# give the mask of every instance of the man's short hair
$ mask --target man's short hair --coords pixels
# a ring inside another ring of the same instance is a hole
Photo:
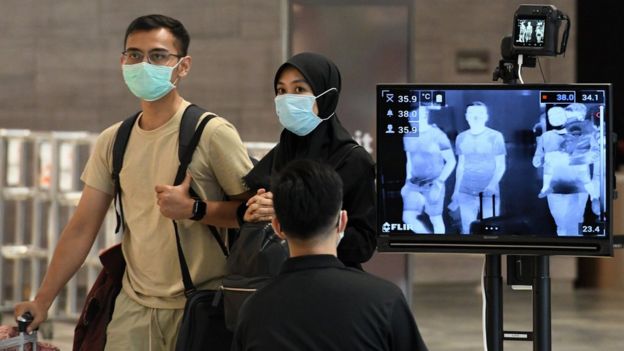
[[[124,41],[124,50],[126,45],[129,35],[138,31],[150,31],[156,29],[165,28],[172,33],[176,40],[175,44],[177,49],[179,50],[178,55],[185,56],[187,55],[190,42],[190,37],[187,31],[181,22],[173,18],[163,15],[153,14],[151,15],[141,16],[131,22],[126,31]]]
[[[338,214],[342,207],[343,189],[343,183],[339,175],[328,165],[310,160],[296,160],[291,162],[280,172],[272,178],[271,187],[275,212],[283,231],[293,238],[305,240],[324,234],[331,228],[337,226]]]
[[[480,101],[473,101],[466,106],[466,111],[469,107],[474,106],[480,106],[485,108],[488,113],[489,113],[487,105],[484,102]]]

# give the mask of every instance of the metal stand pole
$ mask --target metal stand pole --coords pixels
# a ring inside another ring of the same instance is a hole
[[[552,346],[551,331],[551,295],[549,269],[549,256],[536,256],[535,275],[533,285],[533,331],[534,335],[533,348],[534,351],[551,351]]]
[[[486,342],[488,351],[503,351],[503,305],[502,286],[501,263],[501,255],[487,254],[486,257],[484,280],[484,284],[486,297]]]

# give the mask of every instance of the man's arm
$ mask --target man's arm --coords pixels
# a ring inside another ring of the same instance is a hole
[[[544,165],[544,153],[543,140],[543,133],[542,136],[536,138],[537,143],[536,144],[536,148],[532,161],[533,166],[536,168],[540,167]]]
[[[456,178],[454,190],[453,196],[454,195],[459,193],[460,186],[463,179],[464,170],[465,156],[463,155],[458,155],[458,159],[456,169]]]
[[[495,158],[495,169],[494,174],[487,187],[486,186],[486,190],[493,193],[496,187],[502,178],[506,170],[505,160],[507,156],[503,155],[497,155]]]
[[[47,311],[59,292],[82,265],[91,248],[112,200],[112,196],[85,185],[81,198],[75,211],[62,233],[40,288],[33,301],[20,303],[16,305],[14,312],[16,318],[29,310],[34,318],[28,329],[34,330],[39,324],[47,319]]]
[[[445,182],[448,178],[454,169],[457,163],[453,152],[451,149],[449,149],[441,151],[441,155],[445,162],[445,163],[438,178],[441,182]]]
[[[163,185],[157,185],[155,189],[157,196],[157,203],[163,216],[175,220],[189,219],[192,216],[195,199],[191,198],[189,191],[192,177],[188,172],[183,182],[179,186]],[[230,196],[231,201],[211,201],[203,200],[206,204],[206,215],[200,220],[203,224],[226,228],[236,228],[240,226],[236,215],[238,208],[242,202],[250,197],[250,193],[246,193]]]

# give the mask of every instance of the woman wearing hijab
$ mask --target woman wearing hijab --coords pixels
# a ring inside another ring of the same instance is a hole
[[[256,222],[270,220],[273,215],[272,196],[269,189],[270,177],[291,161],[298,159],[312,159],[328,163],[333,166],[342,179],[344,186],[343,207],[347,212],[349,219],[344,235],[338,246],[338,257],[345,265],[361,269],[361,263],[370,259],[376,246],[375,217],[374,162],[368,153],[354,141],[350,134],[341,124],[336,113],[341,87],[341,78],[337,66],[324,56],[313,53],[301,53],[292,57],[278,68],[274,81],[276,111],[280,122],[284,128],[280,136],[279,143],[243,178],[248,187],[257,194],[246,203],[245,221]]]

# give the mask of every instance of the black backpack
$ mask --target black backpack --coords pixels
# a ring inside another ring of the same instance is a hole
[[[236,327],[238,316],[241,306],[247,298],[270,282],[274,277],[278,275],[282,264],[289,256],[288,247],[285,241],[281,240],[274,232],[270,222],[259,222],[255,223],[245,222],[241,226],[235,242],[230,246],[229,255],[226,265],[226,275],[223,279],[221,290],[224,302],[225,322],[227,328],[233,332]],[[340,149],[327,161],[334,169],[338,169],[349,154],[355,149],[362,146],[355,144],[347,144]]]

